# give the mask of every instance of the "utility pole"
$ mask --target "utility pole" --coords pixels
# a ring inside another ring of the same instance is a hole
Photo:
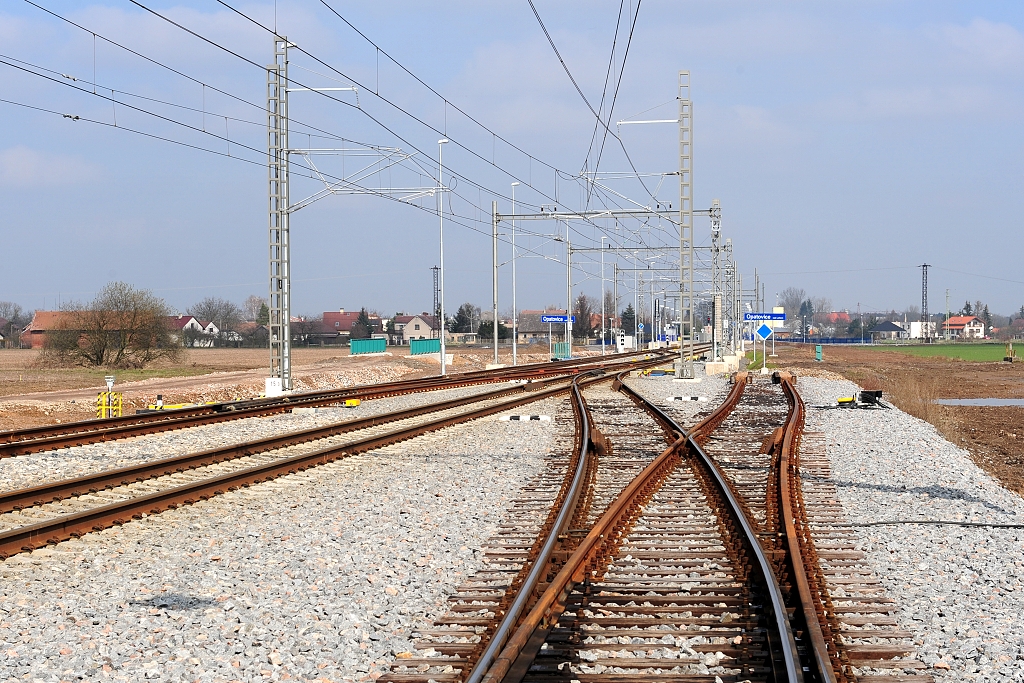
[[[619,314],[618,309],[619,301],[617,292],[618,282],[618,267],[617,262],[613,264],[613,311],[612,316],[613,322]],[[620,327],[618,328],[621,332],[621,316],[619,319]],[[618,350],[617,336],[613,334],[613,336],[616,336],[617,350]]]
[[[943,337],[945,341],[949,342],[949,326],[948,321],[950,316],[949,309],[949,288],[946,288],[945,292],[946,304],[946,310],[944,326],[944,330]]]
[[[567,298],[566,321],[566,339],[569,358],[572,356],[572,297],[571,274],[571,255],[572,251],[571,246],[570,229],[568,221],[566,221],[566,233],[567,281]]]
[[[432,313],[436,319],[440,320],[439,293],[440,295],[439,282],[439,273],[440,269],[439,266],[433,266],[431,269],[433,277],[433,304]],[[435,330],[434,334],[439,334],[439,332]]]
[[[678,75],[679,137],[679,230],[680,244],[679,248],[680,266],[680,362],[676,374],[677,378],[691,378],[695,377],[692,363],[694,344],[693,257],[694,257],[693,232],[692,121],[693,111],[690,96],[690,71],[680,71]],[[685,331],[683,317],[684,312],[689,331],[688,340],[685,344],[682,336]]]
[[[634,339],[634,350],[639,350],[640,341],[639,338],[640,311],[639,286],[637,252],[634,252]]]
[[[291,365],[290,304],[289,168],[288,127],[288,39],[275,36],[274,41],[275,62],[267,67],[268,161],[269,247],[269,314],[270,376],[281,380],[281,390],[288,391],[292,389]]]
[[[448,143],[448,139],[443,138],[438,141],[439,153],[438,198],[439,230],[440,298],[440,317],[438,321],[440,338],[440,376],[446,376],[446,331],[444,303],[444,253],[443,230],[443,144]]]
[[[926,343],[930,343],[930,331],[928,327],[928,294],[927,290],[928,284],[927,270],[931,265],[926,263],[920,266],[922,270],[922,304],[921,309],[922,335]]]
[[[511,229],[512,265],[512,306],[513,310],[512,325],[512,362],[513,366],[517,366],[518,313],[516,293],[516,259],[515,236],[515,188],[521,183],[517,182],[511,183],[512,193],[512,212]]]
[[[718,199],[714,199],[711,207],[712,267],[712,360],[717,361],[720,356],[720,350],[722,329],[721,320],[721,295],[722,289],[720,259],[721,213],[720,201]]]
[[[605,279],[605,244],[606,236],[601,236],[601,281],[602,285],[601,306],[601,317],[602,329],[601,338],[602,356],[606,355],[606,343],[607,339],[605,331],[606,330],[605,303],[606,294]]]
[[[497,224],[498,220],[497,205],[497,201],[492,201],[492,302],[493,324],[494,364],[498,364],[498,282],[497,234]]]

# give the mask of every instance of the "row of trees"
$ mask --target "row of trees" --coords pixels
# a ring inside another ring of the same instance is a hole
[[[592,324],[595,315],[601,314],[600,300],[582,293],[574,300],[572,312],[575,318],[573,325],[573,337],[579,341],[600,335],[601,323]],[[468,302],[461,305],[456,312],[447,322],[447,328],[450,333],[477,333],[482,339],[493,338],[493,321],[483,320],[481,308]],[[622,328],[631,332],[636,321],[636,313],[630,303],[620,315]],[[615,308],[610,291],[605,298],[605,313],[609,321],[605,332],[611,338],[610,320],[614,315]],[[512,332],[510,328],[499,320],[498,327],[499,340],[511,339]],[[551,303],[544,310],[564,310]],[[514,312],[506,311],[505,318],[511,318]]]
[[[43,351],[43,363],[62,366],[75,365],[120,368],[141,368],[161,358],[177,359],[183,346],[205,345],[220,344],[266,346],[266,332],[256,325],[243,326],[243,322],[259,322],[261,317],[266,321],[270,317],[265,301],[257,296],[250,296],[241,307],[228,300],[217,297],[207,297],[187,308],[187,314],[205,322],[213,322],[219,331],[214,340],[207,334],[189,330],[177,330],[167,322],[174,315],[165,301],[148,290],[137,289],[123,281],[106,284],[93,300],[86,302],[69,302],[62,305],[56,328],[48,332]]]

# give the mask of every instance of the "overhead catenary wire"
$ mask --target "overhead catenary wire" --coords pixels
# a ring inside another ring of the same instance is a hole
[[[218,88],[186,74],[178,70],[161,63],[141,53],[94,32],[93,31],[65,18],[50,10],[35,3],[30,0],[25,0],[31,5],[68,23],[101,39],[145,60],[155,64],[193,82],[201,84],[204,88],[208,87],[213,91],[223,94],[236,100],[261,109],[264,107],[239,97],[222,89]],[[227,155],[220,151],[207,149],[200,146],[187,143],[160,135],[153,134],[148,132],[130,128],[129,128],[122,125],[117,127],[132,133],[142,135],[167,142],[184,146],[193,149],[210,153],[216,154],[220,156],[231,156],[231,158],[237,158],[242,161],[253,164],[263,165],[262,163],[256,162],[229,155]],[[236,140],[231,140],[224,136],[213,134],[200,128],[193,126],[189,126],[168,117],[161,117],[170,122],[188,127],[198,133],[206,134],[210,134],[219,139],[229,144],[233,141],[237,147],[247,148],[261,155],[265,154],[264,150],[254,148]],[[481,234],[486,234],[486,232],[469,225],[465,221],[483,223],[484,221],[477,220],[470,216],[463,216],[452,210],[452,216],[453,220],[457,217],[463,219],[454,221],[455,222],[463,227],[466,227]],[[241,55],[222,46],[217,45],[217,47],[225,50],[231,54],[262,70],[266,70],[264,66],[260,65],[253,61],[248,59]],[[501,193],[494,193],[491,189],[484,187],[461,174],[457,174],[472,185],[486,189],[491,194],[496,194],[502,197]],[[111,101],[112,104],[120,104],[131,107],[133,105],[127,105],[117,98],[104,96],[97,93],[97,96],[100,96]],[[317,130],[334,139],[345,139],[331,133],[311,126],[306,126],[313,130]],[[175,25],[200,39],[204,40],[214,45],[215,43],[206,39],[194,32],[186,28],[175,24]],[[172,106],[177,106],[195,111],[198,111],[193,108],[166,102],[152,98],[147,98],[151,101],[155,101]],[[100,125],[111,126],[107,122],[84,119],[87,122]],[[140,107],[133,107],[141,112],[147,113],[151,115],[160,116]],[[496,164],[492,159],[489,163],[496,168],[506,173],[509,173]],[[339,100],[333,97],[330,98],[352,108],[354,106],[350,103]],[[536,160],[540,163],[544,164],[546,163],[532,155],[522,152],[529,156],[531,160]],[[488,162],[488,160],[471,150],[468,150],[483,161]],[[472,201],[465,197],[461,197],[459,198],[471,205],[474,205]],[[601,227],[591,221],[587,221],[596,229],[600,230]],[[304,177],[316,180],[316,179],[309,175],[297,174],[300,177]],[[55,114],[60,114],[60,112],[38,108],[41,111],[48,111]],[[349,78],[335,69],[327,65],[332,70],[346,78]],[[414,204],[409,204],[422,210],[429,211],[429,210]],[[134,94],[123,91],[117,91],[131,96],[135,96]],[[135,4],[151,12],[140,3],[136,2]],[[392,197],[384,195],[379,195],[397,201]],[[530,206],[527,202],[519,202],[525,206]],[[568,174],[562,173],[567,177],[575,177]],[[387,126],[383,127],[394,134]],[[534,187],[528,183],[523,183],[530,187]],[[543,195],[547,196],[544,192],[538,192]],[[577,228],[572,228],[576,232],[578,232]],[[295,121],[301,125],[306,125],[299,122]],[[21,104],[9,101],[13,104]],[[396,135],[400,139],[404,139],[400,136]],[[500,138],[504,141],[507,142],[504,138]],[[301,85],[296,81],[295,81],[297,85]],[[510,173],[511,177],[516,177]],[[338,180],[342,180],[344,179],[336,178]]]
[[[656,200],[640,176],[620,137],[616,134],[611,132],[609,125],[605,123],[594,109],[566,65],[532,0],[527,0],[537,20],[551,47],[576,90],[597,120],[614,139],[618,141],[626,159],[640,183],[651,198]],[[639,13],[639,1],[636,12]]]
[[[160,18],[168,23],[213,46],[237,57],[264,70],[265,68],[210,39],[205,37],[135,0],[129,0],[133,4]],[[357,110],[386,131],[424,156],[430,158],[425,152],[385,123],[365,110],[321,91],[313,91],[319,95]],[[450,141],[476,158],[504,173],[509,177],[532,189],[545,198],[555,200],[550,195],[505,169],[448,135]],[[357,86],[369,91],[365,85],[290,41],[289,45]],[[385,97],[378,95],[379,99],[437,134],[443,135],[443,132]],[[217,2],[272,35],[281,38],[275,31],[222,0]],[[475,187],[479,187],[494,196],[509,199],[502,191],[496,191],[480,184],[467,176],[453,169],[452,173]],[[598,227],[594,222],[582,216],[582,220]],[[289,80],[302,87],[309,87],[290,78]]]

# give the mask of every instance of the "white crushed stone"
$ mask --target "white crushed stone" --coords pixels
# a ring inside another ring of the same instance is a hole
[[[13,457],[0,460],[0,489],[10,490],[165,458],[221,447],[272,436],[380,414],[436,402],[493,391],[502,388],[500,384],[480,385],[368,400],[353,408],[331,407],[319,409],[316,413],[283,413],[269,416],[248,418],[106,442]]]
[[[456,585],[480,567],[480,545],[492,535],[508,504],[541,465],[555,441],[555,422],[500,422],[486,418],[155,516],[0,562],[0,680],[219,681],[239,680],[372,681],[396,653],[413,649],[407,635],[446,612],[446,599]],[[555,415],[568,409],[565,399],[550,399],[530,405],[532,411]]]
[[[919,656],[938,681],[1024,681],[1024,529],[912,524],[855,528],[873,568],[901,609],[901,625],[914,634]],[[967,452],[946,440],[933,426],[896,409],[889,410],[812,409],[808,411],[806,429],[824,432],[833,475],[842,502],[852,522],[911,520],[948,520],[1011,524],[1024,524],[1024,500],[975,465]],[[860,389],[852,382],[800,377],[797,386],[807,405],[833,405],[838,397],[852,395]]]
[[[721,374],[706,376],[700,366],[696,366],[695,381],[677,381],[671,376],[638,376],[632,372],[625,382],[628,386],[671,416],[681,426],[685,428],[693,427],[703,416],[717,408],[724,400],[731,387],[728,375]],[[683,400],[669,400],[669,396],[682,397],[698,396],[707,398],[706,402]]]

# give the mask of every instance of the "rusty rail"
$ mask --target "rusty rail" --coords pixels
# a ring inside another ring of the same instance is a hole
[[[660,487],[665,478],[681,461],[684,452],[690,455],[694,463],[705,471],[727,504],[727,512],[743,531],[743,542],[756,562],[753,568],[770,603],[766,608],[774,634],[772,644],[778,655],[775,680],[796,683],[803,680],[799,657],[780,589],[768,559],[758,541],[754,526],[746,517],[722,474],[700,447],[700,443],[727,417],[742,395],[747,376],[741,372],[725,402],[688,434],[666,414],[625,386],[625,393],[650,411],[659,422],[680,436],[632,481],[606,510],[520,624],[481,680],[487,683],[522,680],[546,634],[557,622],[573,589],[586,579],[601,572],[638,511]],[[615,384],[616,388],[623,389],[620,375]]]
[[[550,560],[560,538],[566,531],[575,511],[585,483],[591,449],[590,435],[591,429],[589,414],[577,378],[572,382],[571,389],[576,428],[576,443],[578,448],[567,493],[560,497],[561,502],[556,517],[548,528],[548,533],[514,599],[495,629],[487,646],[475,663],[464,683],[479,683],[498,655],[532,597],[541,579],[549,572]]]
[[[588,366],[636,362],[636,356],[649,355],[639,353],[622,356],[576,359],[435,377],[288,395],[278,398],[232,402],[98,420],[91,420],[10,431],[0,432],[0,458],[51,450],[244,418],[264,416],[284,412],[297,407],[309,407],[333,404],[350,398],[369,399],[518,379],[537,379],[554,375],[576,374]]]
[[[58,517],[38,523],[0,532],[0,559],[22,552],[58,542],[140,518],[148,514],[156,514],[183,504],[191,504],[234,489],[265,481],[399,442],[433,431],[554,396],[571,390],[572,384],[567,384],[531,392],[511,400],[354,441],[337,445],[181,485],[165,490]],[[462,401],[469,402],[483,400],[479,395]],[[640,365],[656,364],[660,358]],[[494,396],[489,392],[483,398]]]
[[[6,492],[0,493],[0,513],[48,503],[113,487],[121,486],[252,455],[435,412],[511,394],[524,392],[527,385],[516,385],[475,395],[416,407],[284,434],[190,454],[157,460]]]
[[[826,595],[824,585],[818,580],[816,556],[804,510],[799,469],[799,441],[803,431],[805,419],[805,406],[788,373],[780,373],[780,384],[790,404],[790,411],[783,429],[782,446],[777,470],[778,484],[777,490],[781,522],[780,532],[787,555],[787,566],[796,589],[798,603],[797,612],[805,628],[811,651],[810,667],[817,680],[829,683],[849,680],[844,674],[824,606]]]

